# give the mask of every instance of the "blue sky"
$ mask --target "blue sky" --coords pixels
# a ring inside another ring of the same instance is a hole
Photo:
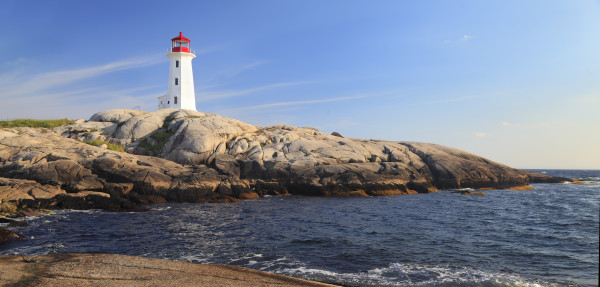
[[[181,31],[190,40],[197,57],[193,62],[198,111],[220,114],[261,126],[277,124],[314,127],[328,133],[336,131],[347,137],[430,142],[456,147],[517,168],[600,168],[600,1],[290,1],[176,1],[96,1],[5,1],[0,4],[0,120],[19,118],[88,118],[97,111],[116,108],[136,108],[151,111],[157,109],[156,97],[167,92],[168,59],[165,55],[171,40]]]

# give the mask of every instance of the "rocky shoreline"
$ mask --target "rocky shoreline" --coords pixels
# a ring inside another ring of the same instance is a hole
[[[0,285],[5,286],[316,286],[336,286],[328,284],[268,273],[237,266],[200,264],[146,258],[122,255],[106,254],[53,254],[34,256],[16,256],[0,255]]]
[[[518,170],[457,149],[434,144],[353,139],[322,133],[315,129],[286,126],[259,127],[217,115],[186,110],[159,110],[151,113],[131,110],[110,110],[95,114],[87,121],[79,120],[76,124],[52,129],[28,128],[0,128],[0,214],[18,214],[21,210],[62,208],[75,209],[102,209],[112,211],[142,211],[145,203],[180,202],[230,202],[269,195],[299,194],[317,196],[377,196],[434,192],[439,189],[488,188],[502,189],[523,186],[536,182],[560,182],[569,180]],[[107,149],[107,144],[121,146],[124,152]]]

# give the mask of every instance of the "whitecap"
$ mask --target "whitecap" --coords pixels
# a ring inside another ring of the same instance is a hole
[[[391,263],[390,266],[371,269],[365,272],[349,273],[340,273],[333,271],[301,266],[293,268],[283,268],[279,273],[314,280],[352,286],[422,286],[455,285],[478,285],[511,286],[535,287],[548,286],[557,286],[556,284],[548,283],[542,283],[524,278],[517,275],[498,273],[486,272],[472,268],[466,267],[434,266],[408,263]]]
[[[151,211],[163,211],[168,210],[172,208],[171,206],[163,206],[159,207],[153,207],[152,206]]]
[[[179,261],[196,263],[205,264],[211,263],[210,258],[213,257],[209,254],[190,254],[188,255],[180,256],[177,260]]]

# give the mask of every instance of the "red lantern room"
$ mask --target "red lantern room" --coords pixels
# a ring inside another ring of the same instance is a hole
[[[172,38],[172,48],[171,52],[183,52],[190,53],[190,40],[182,35],[182,32],[180,32],[180,35],[174,38]]]

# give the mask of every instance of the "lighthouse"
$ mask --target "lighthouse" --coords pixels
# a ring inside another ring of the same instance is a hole
[[[165,54],[170,58],[169,79],[167,93],[168,94],[158,97],[158,109],[183,109],[196,110],[196,109],[193,74],[192,69],[192,59],[196,57],[190,50],[190,40],[182,35],[181,31],[178,37],[171,39],[172,45],[169,53]]]

